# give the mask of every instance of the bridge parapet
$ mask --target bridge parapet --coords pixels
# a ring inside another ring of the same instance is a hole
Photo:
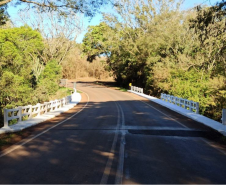
[[[194,113],[199,114],[199,104],[200,103],[196,102],[186,99],[180,98],[167,94],[161,93],[161,100],[166,101],[170,103],[174,104],[183,108],[191,111],[192,112],[196,112]]]
[[[39,104],[34,105],[20,106],[13,109],[4,109],[4,127],[2,128],[8,128],[9,126],[9,121],[11,121],[15,124],[24,120],[28,120],[34,117],[42,115],[48,112],[54,111],[62,107],[63,107],[71,102],[71,95],[61,99],[48,102],[44,102],[43,104],[37,103]]]
[[[131,90],[136,92],[144,94],[143,93],[143,88],[140,88],[135,86],[131,86]]]

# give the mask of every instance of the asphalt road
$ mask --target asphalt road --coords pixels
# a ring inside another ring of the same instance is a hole
[[[226,184],[226,150],[219,144],[206,138],[211,132],[211,130],[200,124],[185,117],[138,96],[130,93],[118,91],[88,83],[79,83],[77,88],[83,91],[83,95],[87,96],[87,102],[79,112],[75,112],[74,116],[70,116],[66,121],[56,122],[57,126],[43,130],[4,151],[1,155],[0,160],[0,183],[9,184],[81,184],[104,184],[108,183],[113,184],[155,184],[167,184],[171,183],[176,184],[195,183],[206,184],[218,184],[222,183]]]

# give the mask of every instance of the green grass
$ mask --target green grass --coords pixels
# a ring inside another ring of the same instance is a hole
[[[80,93],[81,95],[82,92],[78,90],[77,89],[77,93]]]
[[[119,90],[123,92],[127,92],[128,89],[121,87],[115,86],[111,84],[109,84],[102,82],[95,82],[95,84],[100,85],[107,87],[110,87],[116,89],[114,90]]]
[[[5,146],[10,145],[19,141],[15,138],[20,138],[24,135],[23,132],[24,131],[20,131],[15,133],[11,133],[1,134],[0,137],[0,148],[4,147]]]
[[[127,92],[127,89],[122,87],[115,87],[117,91],[118,90],[119,90],[123,92]]]
[[[3,146],[8,144],[12,141],[10,140],[16,135],[13,133],[9,133],[11,134],[6,134],[0,138],[0,146]]]
[[[95,82],[95,84],[100,85],[104,85],[104,83],[100,82]]]
[[[72,90],[72,89],[64,87],[60,87],[58,91],[58,92],[65,93],[68,95],[70,95]]]

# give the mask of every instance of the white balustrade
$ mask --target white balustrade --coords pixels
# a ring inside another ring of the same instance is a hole
[[[199,114],[199,104],[200,103],[189,100],[172,96],[168,94],[161,93],[161,97],[160,99],[176,105],[188,110],[197,114]],[[223,109],[222,112],[222,116],[221,120],[223,125],[226,125],[226,109]],[[144,94],[143,93],[143,88],[139,88],[135,86],[131,86],[131,91],[132,91]]]
[[[4,126],[5,128],[9,127],[9,121],[14,120],[17,122],[23,121],[23,120],[26,116],[26,119],[30,119],[33,117],[39,116],[48,112],[59,109],[59,108],[63,107],[71,102],[71,96],[68,96],[59,100],[49,101],[51,102],[45,102],[42,104],[39,103],[35,105],[20,106],[16,108],[12,109],[4,109]]]
[[[225,125],[226,125],[226,109],[223,109],[222,112],[222,124]]]
[[[161,99],[164,101],[166,101],[170,103],[174,104],[183,108],[192,111],[190,112],[194,112],[198,114],[199,112],[199,104],[200,103],[189,100],[181,98],[180,98],[173,96],[167,94],[161,93]]]
[[[143,93],[143,88],[140,88],[135,86],[131,86],[131,91],[134,91],[139,93]]]

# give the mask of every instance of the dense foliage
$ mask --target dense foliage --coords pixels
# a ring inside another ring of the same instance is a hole
[[[155,96],[159,96],[162,91],[176,96],[185,98],[196,101],[200,103],[200,113],[220,121],[222,108],[226,108],[226,26],[225,22],[226,4],[224,1],[211,7],[199,7],[195,10],[183,11],[180,10],[180,3],[174,1],[164,0],[155,1],[147,0],[136,1],[132,0],[121,0],[116,8],[116,14],[105,14],[104,22],[97,26],[91,26],[83,41],[83,50],[88,56],[89,61],[99,55],[105,55],[108,59],[109,69],[113,70],[116,80],[121,86],[127,86],[130,81],[133,85],[145,87],[146,92]]]
[[[83,77],[107,78],[110,75],[104,69],[105,66],[101,60],[96,60],[91,64],[87,63],[86,60],[81,57],[81,53],[77,45],[72,41],[65,38],[65,36],[59,35],[51,37],[52,40],[46,38],[42,36],[40,31],[35,30],[28,26],[16,27],[11,27],[5,26],[0,28],[0,128],[3,123],[3,108],[12,108],[25,105],[40,103],[64,97],[68,94],[68,90],[59,87],[59,82],[62,77],[70,79],[74,78]],[[71,47],[63,47],[70,44]],[[56,42],[52,42],[53,39]],[[62,55],[64,56],[62,60]]]
[[[24,26],[19,28],[5,28],[0,29],[0,109],[2,114],[3,108],[12,108],[18,106],[30,104],[35,104],[41,102],[48,101],[52,95],[56,93],[59,87],[59,80],[61,77],[61,67],[56,61],[52,60],[44,64],[41,59],[41,55],[44,49],[44,44],[43,39],[40,33],[34,30],[27,26]]]

